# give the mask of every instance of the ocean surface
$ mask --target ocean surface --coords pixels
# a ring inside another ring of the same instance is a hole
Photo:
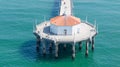
[[[96,19],[99,29],[99,34],[96,36],[95,41],[95,50],[96,51],[92,52],[90,47],[89,52],[89,56],[85,58],[85,44],[83,41],[83,47],[81,51],[79,51],[77,45],[76,48],[76,57],[74,61],[71,58],[71,48],[68,44],[67,50],[65,51],[62,50],[62,47],[60,47],[61,51],[60,52],[58,60],[54,58],[54,53],[50,54],[48,53],[44,58],[41,53],[37,53],[35,48],[36,46],[36,39],[34,35],[33,34],[33,24],[37,19],[38,23],[40,23],[45,20],[49,20],[49,18],[56,16],[59,12],[59,0],[0,0],[0,67],[120,67],[120,0],[73,0],[73,5],[74,3],[73,10],[73,15],[82,19],[85,20],[86,15],[87,16],[90,23],[94,24],[94,20]]]

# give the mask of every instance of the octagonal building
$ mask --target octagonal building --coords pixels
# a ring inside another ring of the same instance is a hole
[[[67,15],[61,15],[63,16],[58,16],[50,19],[50,24],[51,22],[50,28],[50,32],[57,35],[71,35],[75,33],[79,33],[80,31],[79,25],[81,22],[82,21],[78,18],[70,15],[66,16]]]

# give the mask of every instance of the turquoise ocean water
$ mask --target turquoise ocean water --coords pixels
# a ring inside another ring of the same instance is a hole
[[[36,53],[35,47],[36,42],[35,37],[32,32],[33,30],[33,23],[36,18],[39,22],[45,21],[44,20],[44,16],[48,19],[55,16],[59,13],[59,5],[58,0],[0,0],[0,67],[120,67],[120,0],[74,0],[73,13],[76,16],[82,18],[80,19],[85,19],[86,16],[88,16],[88,21],[89,21],[94,24],[94,19],[96,19],[99,27],[99,33],[96,38],[95,43],[95,50],[93,53],[90,49],[89,51],[89,55],[87,58],[84,56],[85,50],[85,46],[83,46],[83,48],[80,52],[76,46],[76,57],[74,61],[71,60],[71,47],[68,47],[66,51],[60,51],[60,56],[58,59],[54,59],[54,58],[53,54],[50,54],[45,57],[42,56],[41,53]]]

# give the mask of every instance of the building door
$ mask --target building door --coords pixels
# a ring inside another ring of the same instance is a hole
[[[68,30],[64,29],[64,34],[67,35],[67,31]]]

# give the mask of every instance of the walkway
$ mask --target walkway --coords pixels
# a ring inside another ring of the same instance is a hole
[[[61,1],[60,14],[61,15],[65,15],[63,14],[70,15],[72,14],[72,6],[71,8],[72,4],[71,6],[71,0],[61,0]]]

